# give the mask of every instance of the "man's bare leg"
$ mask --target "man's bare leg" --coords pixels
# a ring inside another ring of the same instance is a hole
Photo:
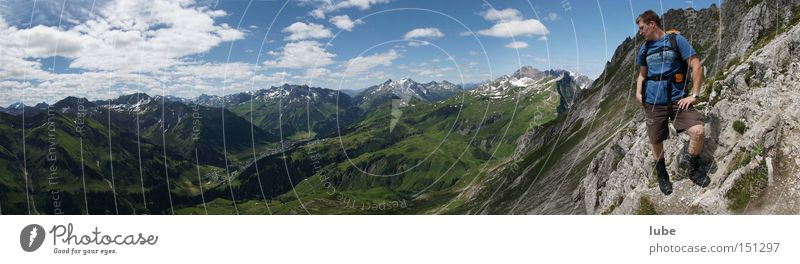
[[[690,127],[687,131],[690,137],[688,152],[689,156],[696,156],[700,155],[703,149],[704,141],[704,127],[701,125],[697,125]]]
[[[659,143],[653,144],[652,145],[654,160],[656,161],[660,160],[663,156],[663,142]]]
[[[702,187],[706,187],[710,182],[710,178],[704,173],[700,170],[700,157],[699,157],[702,152],[704,144],[704,127],[701,125],[697,125],[690,127],[687,131],[690,137],[690,139],[688,151],[690,164],[689,173],[689,178],[698,185]]]

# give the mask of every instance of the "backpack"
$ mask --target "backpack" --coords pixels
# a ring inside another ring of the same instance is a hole
[[[667,37],[671,45],[666,46],[659,50],[652,52],[650,50],[650,42],[645,42],[644,53],[645,51],[644,57],[646,58],[651,54],[671,50],[675,51],[677,55],[675,59],[679,61],[679,69],[676,73],[669,75],[646,76],[646,77],[642,84],[642,103],[646,103],[646,87],[647,81],[652,80],[658,81],[665,80],[669,80],[673,84],[687,82],[688,66],[687,62],[684,60],[680,50],[678,47],[676,39],[677,35],[680,35],[680,31],[674,29],[666,30]],[[665,85],[665,95],[667,95],[667,105],[669,110],[671,110],[672,104],[672,92],[671,90],[673,85]],[[684,90],[689,87],[688,83],[684,84]],[[684,96],[686,96],[686,92],[684,91]]]

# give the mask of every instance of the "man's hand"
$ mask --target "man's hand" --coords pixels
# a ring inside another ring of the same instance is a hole
[[[689,106],[694,104],[693,103],[696,101],[696,98],[690,96],[682,99],[678,101],[679,109],[682,110],[688,109]]]
[[[639,73],[637,78],[636,87],[636,97],[637,101],[641,104],[643,104],[642,99],[642,92],[645,79],[648,70],[646,66],[640,66]]]

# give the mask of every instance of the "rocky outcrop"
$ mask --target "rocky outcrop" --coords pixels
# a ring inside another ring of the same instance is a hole
[[[698,10],[670,10],[664,17],[665,26],[679,28],[692,42],[704,64],[706,75],[701,103],[695,106],[702,112],[706,131],[703,168],[713,180],[710,186],[701,189],[686,178],[688,135],[678,134],[671,128],[670,139],[665,142],[666,160],[676,189],[672,195],[664,196],[658,189],[652,169],[652,152],[646,133],[643,112],[634,98],[635,51],[642,42],[641,38],[627,38],[617,49],[602,75],[576,99],[576,104],[552,123],[532,129],[518,139],[518,147],[510,159],[484,171],[486,177],[469,187],[457,199],[467,200],[458,210],[478,214],[627,214],[648,213],[671,214],[799,214],[800,210],[800,134],[798,102],[800,71],[798,1],[777,1],[785,5],[776,8],[774,1],[728,1],[721,6]]]
[[[688,144],[688,135],[671,133],[676,139],[666,141],[665,149],[670,172],[676,182],[675,193],[666,197],[660,193],[655,185],[649,163],[649,144],[643,144],[646,133],[644,126],[631,121],[630,130],[619,135],[617,140],[593,160],[579,190],[587,213],[603,213],[634,214],[639,210],[642,197],[651,202],[658,213],[671,214],[701,213],[712,214],[750,213],[755,214],[800,214],[800,147],[800,103],[792,99],[800,96],[800,53],[796,52],[800,41],[800,27],[796,26],[780,35],[741,64],[734,65],[724,79],[715,83],[722,88],[715,105],[705,108],[706,146],[702,156],[706,163],[705,168],[712,179],[711,185],[703,189],[686,180],[684,174],[685,163],[680,153],[684,153]],[[744,124],[743,129],[737,129],[736,123]],[[744,205],[736,205],[738,198]],[[754,184],[760,178],[761,184]]]
[[[765,39],[765,37],[778,31],[781,26],[785,26],[791,22],[792,18],[796,16],[800,5],[800,1],[796,0],[772,0],[768,1],[756,0],[732,0],[726,1],[723,6],[722,15],[719,19],[721,27],[719,35],[720,42],[726,44],[719,46],[720,51],[723,56],[719,56],[716,63],[720,65],[724,65],[739,58],[749,50],[759,44],[759,40]]]
[[[565,72],[562,76],[556,83],[556,89],[560,97],[559,104],[557,111],[560,114],[564,114],[573,103],[581,89],[578,82],[575,77],[571,76],[569,72]]]

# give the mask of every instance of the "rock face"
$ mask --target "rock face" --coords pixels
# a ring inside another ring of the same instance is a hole
[[[800,6],[800,1],[796,0],[775,0],[767,1],[745,0],[736,0],[732,1],[727,1],[722,10],[720,35],[721,43],[725,43],[725,45],[720,45],[720,52],[724,55],[717,58],[717,63],[724,65],[728,62],[734,60],[757,44],[759,39],[774,32],[779,27],[786,26],[797,13],[797,6]]]
[[[560,97],[560,101],[557,110],[559,114],[565,113],[568,109],[574,102],[577,97],[578,93],[581,89],[580,84],[576,78],[572,76],[569,72],[564,72],[560,79],[555,83],[557,83],[556,87]]]
[[[518,139],[518,147],[511,158],[484,171],[485,177],[468,187],[458,198],[467,201],[453,211],[480,214],[621,214],[653,213],[666,214],[800,214],[800,102],[800,52],[799,1],[740,1],[728,1],[722,6],[699,10],[670,10],[663,18],[667,28],[677,28],[692,41],[704,64],[706,75],[697,109],[701,112],[705,127],[705,146],[701,156],[704,169],[713,181],[706,189],[695,185],[686,178],[688,137],[685,133],[677,134],[670,125],[670,138],[664,144],[668,169],[675,185],[673,195],[665,196],[659,192],[655,179],[651,147],[647,138],[643,110],[634,97],[635,52],[642,43],[642,38],[627,39],[618,47],[602,75],[577,96],[576,103],[552,124],[532,129]]]

